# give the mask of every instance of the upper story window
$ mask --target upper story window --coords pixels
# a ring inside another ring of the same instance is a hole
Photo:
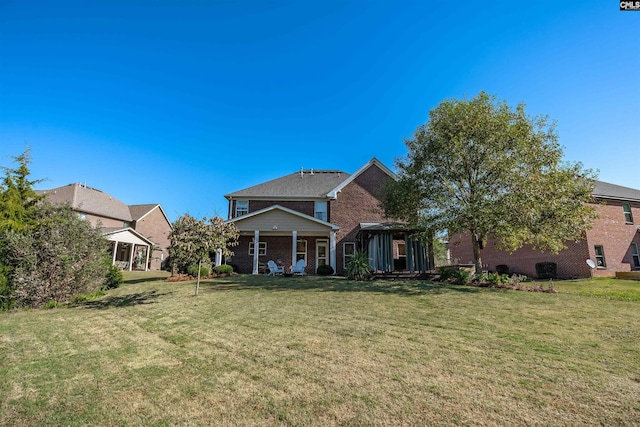
[[[317,201],[315,202],[314,213],[314,217],[321,220],[326,221],[327,221],[327,202],[325,201]]]
[[[625,217],[625,219],[626,223],[631,224],[633,224],[633,218],[631,208],[629,204],[626,203],[622,205]]]
[[[235,217],[237,217],[248,214],[248,204],[249,202],[245,200],[245,201],[238,200],[236,203]]]

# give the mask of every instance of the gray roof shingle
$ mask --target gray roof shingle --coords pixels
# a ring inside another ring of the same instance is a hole
[[[308,198],[322,198],[348,178],[351,175],[341,171],[329,170],[324,170],[312,171],[306,170],[303,172],[297,172],[260,184],[250,187],[225,195],[226,199],[237,198],[264,198],[275,197]]]
[[[594,197],[613,199],[635,201],[640,201],[640,190],[604,182],[600,181],[596,181],[595,187],[593,193]]]
[[[117,219],[125,221],[132,221],[133,219],[128,205],[101,191],[78,183],[68,185],[48,190],[41,190],[37,193],[45,194],[48,201],[53,204],[69,203],[74,210],[109,218]]]

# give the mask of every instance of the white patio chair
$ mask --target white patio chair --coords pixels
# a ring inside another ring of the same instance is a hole
[[[305,269],[306,265],[305,259],[301,259],[296,262],[296,263],[292,268],[292,272],[293,274],[306,275]]]
[[[269,271],[268,275],[284,274],[284,267],[282,266],[278,266],[274,261],[270,260],[269,260],[267,264]]]

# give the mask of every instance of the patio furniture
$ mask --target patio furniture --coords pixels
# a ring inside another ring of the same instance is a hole
[[[296,263],[292,268],[292,272],[293,274],[306,275],[305,269],[306,265],[305,259],[301,259],[296,262]]]
[[[274,261],[270,260],[269,260],[267,264],[269,269],[269,271],[268,275],[284,274],[284,267],[282,266],[278,266]]]

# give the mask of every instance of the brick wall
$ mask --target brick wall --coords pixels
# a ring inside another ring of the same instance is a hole
[[[606,267],[594,270],[594,276],[614,276],[616,271],[629,271],[633,269],[631,243],[635,242],[640,248],[640,234],[637,229],[640,219],[640,203],[630,203],[634,220],[633,224],[626,224],[622,203],[615,201],[593,204],[600,217],[594,221],[592,228],[585,233],[586,239],[576,242],[566,242],[567,248],[558,254],[545,253],[533,250],[531,246],[527,245],[510,254],[506,252],[497,250],[495,239],[489,238],[485,247],[481,252],[481,257],[483,268],[489,271],[495,271],[496,265],[505,264],[509,266],[511,272],[535,277],[535,263],[548,261],[557,263],[559,277],[589,277],[591,272],[586,263],[587,258],[595,260],[595,245],[602,245],[604,250]],[[459,234],[451,237],[449,244],[452,259],[462,263],[473,263],[473,255],[470,237],[468,234]]]
[[[343,254],[344,242],[356,242],[356,235],[360,228],[359,223],[364,222],[382,222],[390,220],[385,217],[380,205],[379,197],[384,181],[391,178],[376,166],[372,166],[343,188],[335,200],[331,202],[330,213],[333,223],[341,227],[337,234],[337,251],[336,255],[337,267],[337,274],[344,275]]]
[[[276,262],[280,260],[283,266],[290,267],[292,263],[292,236],[266,236],[260,235],[260,242],[266,242],[267,246],[266,255],[259,255],[259,262],[266,265],[269,260]],[[233,248],[234,256],[228,259],[226,263],[235,265],[239,273],[247,274],[251,274],[253,269],[253,255],[249,255],[249,244],[253,240],[253,236],[241,236],[239,240],[239,244]],[[315,274],[316,270],[316,240],[328,240],[328,238],[311,236],[306,236],[302,234],[298,236],[298,240],[305,240],[307,243],[307,266],[305,270],[307,274]]]
[[[134,229],[162,248],[160,251],[156,250],[152,251],[150,258],[150,269],[155,270],[160,270],[162,265],[162,261],[168,257],[168,249],[170,245],[169,236],[171,230],[171,226],[159,208],[155,208],[148,214],[140,220],[135,222]]]

